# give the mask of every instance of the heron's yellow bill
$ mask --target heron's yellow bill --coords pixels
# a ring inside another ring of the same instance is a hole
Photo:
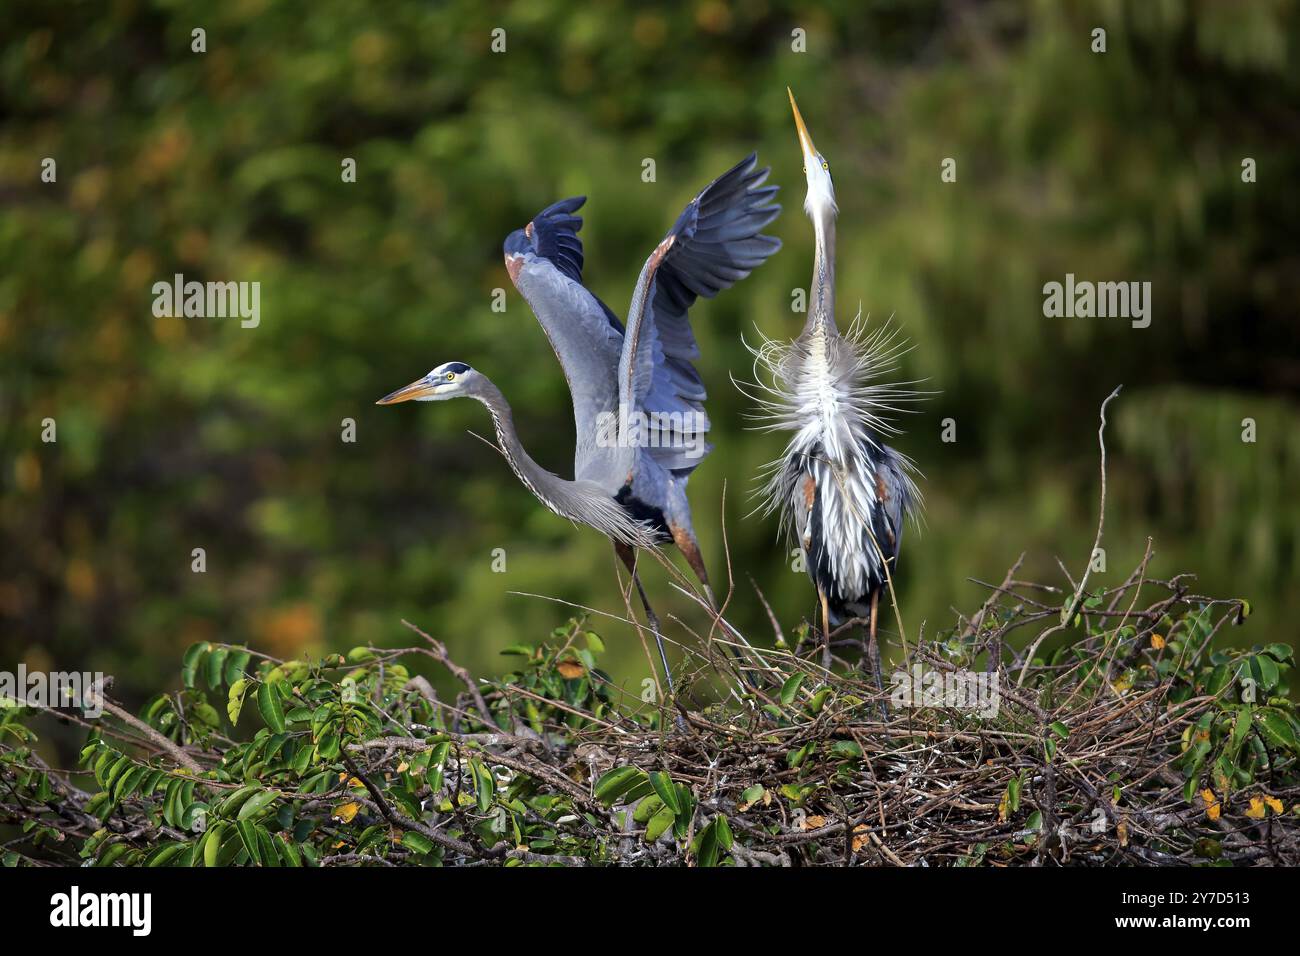
[[[811,137],[801,115],[792,92],[788,86],[787,89],[802,150],[806,159],[816,155],[816,150]]]
[[[377,401],[377,405],[389,405],[414,400],[433,393],[434,387],[426,377],[415,381],[393,392]]]

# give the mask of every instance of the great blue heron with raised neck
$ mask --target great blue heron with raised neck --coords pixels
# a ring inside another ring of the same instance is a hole
[[[883,689],[877,633],[878,599],[893,575],[905,518],[915,513],[921,503],[911,460],[883,443],[883,434],[898,434],[888,416],[922,395],[902,383],[887,383],[880,379],[893,371],[905,346],[886,324],[868,333],[860,316],[841,334],[834,316],[836,221],[838,211],[829,163],[815,147],[791,91],[790,100],[801,148],[808,190],[804,208],[814,227],[815,255],[806,322],[800,335],[790,343],[764,338],[754,351],[759,417],[766,429],[794,432],[782,456],[769,465],[770,474],[762,491],[765,513],[779,512],[783,528],[800,547],[820,601],[823,637],[823,667],[831,667],[830,628],[854,617],[868,622],[867,658],[878,688]]]
[[[493,419],[499,447],[515,474],[545,507],[571,521],[590,526],[608,537],[634,580],[659,651],[670,693],[673,685],[660,627],[637,572],[636,551],[673,541],[701,583],[710,606],[716,606],[692,521],[685,488],[690,474],[710,451],[704,386],[692,363],[700,356],[686,313],[699,296],[712,297],[745,277],[780,248],[780,241],[758,232],[781,211],[770,201],[778,189],[763,184],[768,174],[752,154],[698,193],[646,260],[632,294],[626,329],[611,310],[583,285],[582,219],[575,215],[586,197],[567,198],[548,207],[504,241],[506,272],[539,320],[561,365],[571,393],[576,433],[574,480],[563,479],[538,465],[524,450],[503,393],[484,375],[463,362],[449,362],[380,400],[379,404],[469,397],[484,403]]]

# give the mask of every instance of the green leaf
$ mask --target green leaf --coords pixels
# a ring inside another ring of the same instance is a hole
[[[823,687],[815,693],[809,702],[806,709],[810,715],[815,716],[819,715],[823,709],[832,692],[831,687]]]
[[[322,794],[330,790],[337,777],[333,770],[325,770],[317,773],[301,783],[298,789],[299,794]]]
[[[282,733],[285,729],[285,721],[279,693],[275,688],[273,684],[265,682],[259,685],[257,693],[258,708],[267,726],[277,733]]]
[[[610,805],[635,784],[644,778],[644,774],[640,769],[633,766],[622,766],[610,770],[597,781],[594,791],[595,799],[603,804]]]
[[[1223,689],[1228,685],[1233,678],[1234,671],[1224,664],[1220,664],[1213,671],[1207,681],[1205,689],[1207,694],[1211,696],[1218,696]]]
[[[1050,729],[1063,741],[1068,740],[1069,736],[1069,731],[1067,726],[1063,722],[1057,721],[1050,724]]]
[[[684,784],[677,784],[676,788],[678,809],[674,822],[674,832],[678,839],[686,839],[695,810],[695,800],[690,790]]]
[[[261,866],[262,862],[256,828],[250,821],[241,819],[237,821],[235,825],[240,839],[249,856],[251,864]]]
[[[261,859],[263,866],[279,868],[281,864],[281,858],[271,834],[265,829],[259,826],[255,829],[259,846]]]
[[[236,819],[242,821],[249,819],[268,807],[280,796],[280,792],[273,790],[260,790],[247,799],[239,809]]]
[[[189,714],[192,724],[203,724],[210,728],[216,728],[220,722],[217,711],[204,699],[191,703]]]
[[[470,765],[476,784],[476,797],[478,810],[482,813],[486,813],[490,809],[495,793],[495,780],[489,769],[478,759],[471,759]]]
[[[328,761],[337,758],[340,752],[341,746],[341,739],[337,734],[331,733],[327,733],[322,735],[317,744],[317,749],[321,758]]]
[[[225,829],[224,824],[217,824],[206,832],[202,841],[202,856],[204,867],[215,867],[219,865],[221,844]]]
[[[222,816],[229,817],[235,814],[247,800],[260,790],[256,785],[246,785],[231,793],[221,801],[217,808],[216,812]]]
[[[116,843],[109,847],[94,865],[97,867],[110,867],[119,859],[129,851],[130,847],[127,843]]]
[[[1019,809],[1022,783],[1020,776],[1018,774],[1009,781],[1006,792],[1007,798],[1008,812],[1013,813]]]
[[[1254,721],[1261,734],[1270,745],[1287,749],[1295,753],[1300,753],[1300,743],[1293,728],[1282,712],[1274,708],[1262,708],[1254,712]]]
[[[807,676],[805,672],[799,672],[785,681],[780,692],[780,700],[783,706],[788,706],[792,704],[802,683]]]
[[[848,740],[836,740],[831,749],[831,753],[836,757],[859,758],[863,757],[863,751],[860,745],[856,741]]]
[[[661,798],[656,794],[651,794],[642,799],[638,804],[633,816],[635,822],[644,825],[665,806]]]
[[[178,803],[178,798],[181,792],[183,781],[176,779],[169,783],[165,794],[163,806],[163,818],[171,826],[175,828],[180,826],[180,818],[183,807]]]
[[[215,689],[220,686],[224,676],[225,665],[229,652],[227,648],[222,647],[214,650],[206,660],[206,681],[209,689]]]
[[[1282,643],[1271,643],[1263,648],[1263,653],[1267,654],[1280,663],[1294,663],[1294,649],[1289,645]]]
[[[147,781],[141,786],[140,791],[143,794],[150,795],[154,794],[157,789],[168,777],[167,773],[161,770],[155,770],[150,773]],[[46,782],[46,778],[42,778],[42,783]],[[47,799],[43,795],[40,799]]]
[[[792,768],[796,768],[802,765],[812,751],[815,745],[814,741],[810,741],[797,749],[787,753],[787,765]]]
[[[649,780],[655,792],[675,816],[682,812],[682,805],[679,799],[678,791],[668,774],[657,771],[649,773]]]
[[[274,838],[277,850],[284,865],[291,867],[299,867],[303,866],[301,856],[296,846],[280,834],[276,834]]]
[[[802,806],[807,797],[816,789],[814,785],[802,785],[786,784],[781,786],[779,790],[780,794],[788,799],[797,807]]]
[[[126,756],[120,756],[103,777],[103,786],[106,791],[112,792],[115,788],[116,784],[122,777],[132,767],[132,762],[130,758]]]
[[[1280,675],[1277,664],[1272,657],[1265,655],[1255,655],[1250,660],[1250,666],[1251,674],[1256,680],[1261,690],[1268,691],[1276,686]]]
[[[114,803],[119,803],[134,793],[140,782],[149,772],[147,768],[137,766],[130,769],[119,776],[112,790],[112,796]]]
[[[408,849],[416,853],[422,854],[427,854],[432,852],[434,848],[433,842],[423,835],[414,831],[407,831],[402,835],[401,844]]]
[[[674,823],[675,815],[671,807],[664,805],[650,820],[646,828],[645,840],[649,843],[653,843]]]
[[[183,683],[186,688],[194,688],[195,678],[200,660],[211,648],[210,642],[202,641],[191,645],[186,651],[183,657],[182,670]]]
[[[1245,741],[1249,732],[1251,724],[1251,708],[1247,706],[1240,706],[1235,709],[1235,718],[1230,739],[1225,752],[1231,761],[1235,761],[1242,745]]]
[[[247,650],[236,648],[230,651],[225,668],[225,682],[230,684],[244,677],[245,671],[251,659],[251,655]]]
[[[169,841],[154,848],[145,858],[144,867],[163,867],[189,848],[189,844],[176,841]]]
[[[725,851],[730,851],[734,842],[734,838],[727,819],[725,815],[719,813],[715,818],[714,825],[717,829],[719,847]]]
[[[710,823],[698,836],[696,842],[697,846],[696,853],[699,866],[704,867],[713,867],[717,865],[719,853],[718,836],[715,823]]]
[[[442,741],[433,746],[430,753],[429,765],[433,767],[442,767],[450,751],[450,741]]]

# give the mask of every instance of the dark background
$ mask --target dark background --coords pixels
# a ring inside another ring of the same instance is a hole
[[[643,260],[696,190],[754,148],[771,167],[786,211],[769,229],[786,247],[744,284],[692,311],[717,448],[691,481],[696,524],[716,582],[723,580],[723,509],[737,585],[730,616],[760,639],[771,631],[747,577],[761,585],[788,629],[813,610],[813,593],[768,521],[746,517],[757,468],[780,451],[780,438],[744,430],[749,403],[728,382],[750,374],[741,334],[795,335],[790,292],[809,281],[811,251],[800,156],[784,88],[790,84],[837,180],[841,323],[861,305],[875,322],[892,316],[915,345],[900,373],[938,391],[896,441],[925,471],[926,529],[906,534],[899,582],[904,624],[933,633],[984,598],[970,577],[995,581],[1026,550],[1025,576],[1065,584],[1055,558],[1080,574],[1097,524],[1097,404],[1119,382],[1126,388],[1111,408],[1107,570],[1095,583],[1118,583],[1155,538],[1154,576],[1195,570],[1206,593],[1250,599],[1255,611],[1240,641],[1294,641],[1300,461],[1297,210],[1300,73],[1295,68],[1299,16],[1294,3],[695,2],[655,11],[641,4],[495,3],[116,3],[4,4],[0,20],[0,666],[108,671],[132,701],[175,684],[181,649],[196,639],[242,642],[280,656],[411,641],[403,616],[447,640],[459,661],[490,675],[505,669],[504,646],[544,638],[569,612],[519,590],[620,611],[609,545],[541,510],[493,451],[465,432],[491,433],[485,412],[473,402],[376,408],[374,400],[447,359],[475,364],[504,387],[524,441],[541,464],[571,476],[572,422],[564,379],[533,316],[506,279],[500,242],[557,197],[586,193],[587,284],[621,313]],[[188,279],[261,281],[261,327],[243,330],[236,319],[154,318],[151,285],[179,271]],[[1078,279],[1153,282],[1154,321],[1043,317],[1043,284]],[[638,680],[648,666],[628,625],[600,622],[617,677]],[[704,625],[655,568],[647,582],[664,610]],[[57,159],[57,183],[40,183],[41,158]],[[357,183],[340,182],[342,158],[357,159]],[[207,53],[190,52],[192,28],[207,30]],[[957,183],[939,181],[944,157],[957,159]],[[57,444],[40,442],[43,418],[57,420]],[[1107,29],[1107,53],[1090,52],[1093,28]],[[1258,183],[1241,182],[1242,158],[1256,159]],[[492,573],[492,548],[505,548],[508,573]],[[507,53],[489,51],[495,27],[507,30]],[[207,573],[191,573],[194,547],[206,548]],[[342,418],[356,419],[357,442],[340,441]],[[505,314],[490,311],[493,288],[507,289]],[[956,419],[957,442],[940,441],[942,419]],[[640,181],[644,158],[656,159],[657,183]],[[807,53],[791,52],[793,29],[807,31]],[[1240,440],[1245,417],[1257,421],[1258,442]]]

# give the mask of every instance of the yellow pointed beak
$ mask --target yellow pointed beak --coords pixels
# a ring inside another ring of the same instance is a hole
[[[801,146],[805,159],[810,161],[816,154],[816,150],[811,137],[801,115],[792,92],[787,86],[788,93]]]
[[[430,383],[427,378],[422,378],[393,392],[377,401],[376,405],[389,405],[409,401],[433,394],[435,386]]]

